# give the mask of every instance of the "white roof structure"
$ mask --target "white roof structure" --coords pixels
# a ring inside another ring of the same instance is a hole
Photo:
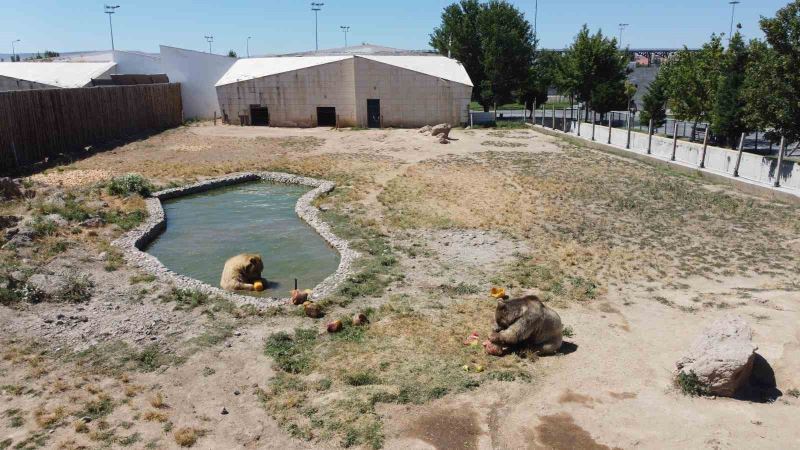
[[[220,86],[253,79],[289,72],[301,69],[340,61],[352,58],[351,56],[310,56],[306,57],[272,57],[241,59],[237,60],[233,65],[215,85]]]
[[[239,59],[234,64],[216,84],[216,86],[221,86],[258,78],[289,72],[315,66],[359,57],[421,73],[466,85],[473,86],[472,82],[463,66],[458,61],[442,56],[388,56],[366,55],[356,55],[326,56],[272,57]]]
[[[90,84],[91,80],[104,74],[117,65],[112,62],[91,63],[51,62],[1,62],[0,67],[0,76],[23,80],[61,88],[79,88]]]

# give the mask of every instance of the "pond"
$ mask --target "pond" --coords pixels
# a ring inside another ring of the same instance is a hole
[[[241,253],[256,253],[262,256],[264,263],[263,277],[269,281],[266,291],[249,295],[269,297],[287,297],[297,278],[300,289],[312,288],[337,270],[340,255],[293,211],[298,199],[311,189],[305,186],[268,182],[252,182],[212,190],[163,202],[168,227],[146,250],[174,272],[194,278],[218,288],[222,271],[226,259]]]

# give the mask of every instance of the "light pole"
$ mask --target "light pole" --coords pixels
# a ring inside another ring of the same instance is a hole
[[[346,51],[348,47],[347,34],[349,32],[350,28],[350,26],[340,26],[340,29],[344,32],[345,44],[345,49]]]
[[[107,15],[108,13],[111,40],[112,50],[113,51],[115,50],[113,30],[112,19],[112,15],[116,12],[114,11],[120,7],[119,5],[110,6],[112,5],[104,5],[104,11]]]
[[[318,31],[318,13],[324,5],[324,3],[317,3],[311,2],[311,9],[315,14],[315,48],[317,52],[319,50]]]
[[[538,0],[535,1],[534,20],[534,42],[538,36],[538,22],[537,24],[538,18]]]
[[[246,51],[248,59],[250,57],[249,44],[251,37],[252,36],[248,36],[247,39],[247,49]]]
[[[16,58],[15,45],[17,42],[21,42],[21,39],[11,40],[12,50],[12,61],[10,62],[16,62]]]
[[[214,36],[212,35],[206,35],[205,38],[208,43],[209,47],[209,53],[212,53],[212,43],[214,39]]]
[[[736,5],[742,3],[738,0],[734,0],[732,1],[728,1],[731,6],[731,17],[729,35],[729,43],[731,42],[732,36],[733,24],[734,26],[735,9]]]
[[[620,41],[619,44],[621,50],[623,48],[622,39],[624,29],[628,27],[630,25],[626,23],[620,23],[619,26],[620,35],[619,40]]]

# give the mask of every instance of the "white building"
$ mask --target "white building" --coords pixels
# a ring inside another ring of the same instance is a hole
[[[455,60],[432,54],[343,54],[336,55],[327,52],[306,56],[294,56],[239,59],[215,85],[220,107],[227,121],[235,124],[298,127],[331,126],[391,127],[414,127],[445,122],[457,124],[466,122],[473,85],[463,66]]]
[[[1,62],[0,67],[0,91],[87,87],[92,85],[92,79],[110,79],[110,74],[115,73],[116,63],[110,62],[79,63],[63,62]]]

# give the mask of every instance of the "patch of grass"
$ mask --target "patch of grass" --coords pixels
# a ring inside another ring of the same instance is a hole
[[[58,230],[58,226],[54,222],[47,219],[37,214],[32,222],[31,227],[37,237],[49,236],[53,236],[57,234]]]
[[[794,388],[789,388],[791,389],[787,390],[787,395],[788,395],[795,398],[800,398],[800,389]]]
[[[143,372],[150,372],[154,371],[163,365],[170,365],[182,363],[184,358],[172,353],[161,350],[158,344],[152,344],[139,351],[122,341],[115,341],[94,346],[72,355],[67,359],[76,361],[78,367],[89,368],[95,373],[106,374],[112,376],[118,376],[129,370],[137,370]]]
[[[190,311],[202,306],[207,306],[212,304],[225,303],[224,299],[210,296],[202,292],[194,290],[173,288],[169,293],[161,297],[161,300],[165,303],[175,303],[175,310]]]
[[[84,403],[83,408],[73,415],[81,420],[84,417],[88,417],[93,421],[104,417],[110,414],[114,410],[115,405],[112,399],[107,395],[101,394],[95,399]]]
[[[68,303],[80,303],[89,301],[94,291],[95,285],[93,281],[86,275],[69,274],[66,280],[63,288],[59,291],[57,296],[60,301]]]
[[[150,410],[145,412],[143,416],[142,415],[143,420],[150,422],[155,422],[164,423],[168,422],[169,418],[167,414],[163,412],[152,410]]]
[[[380,384],[380,378],[376,374],[371,371],[358,371],[351,373],[345,374],[344,379],[345,383],[351,386],[365,386],[369,385]]]
[[[177,444],[182,447],[192,447],[196,443],[198,439],[204,435],[203,431],[199,429],[191,427],[184,427],[175,431],[174,435],[174,439]]]
[[[685,395],[692,396],[704,396],[708,395],[708,387],[702,383],[700,381],[697,375],[692,370],[688,373],[681,371],[675,378],[674,382],[676,387]]]
[[[125,263],[123,253],[116,247],[105,241],[100,241],[100,250],[106,253],[104,270],[108,272],[113,272],[122,267]]]
[[[151,283],[156,280],[156,276],[149,274],[137,274],[139,275],[134,275],[129,278],[129,284],[133,285],[141,283]]]
[[[562,332],[562,336],[568,338],[573,338],[575,334],[573,328],[570,326],[564,326]]]
[[[0,442],[0,450],[5,450],[9,448],[13,443],[13,440],[9,438],[6,439],[1,441]]]
[[[516,148],[527,147],[527,144],[516,142],[498,141],[494,141],[488,140],[490,141],[484,141],[480,144],[483,146],[488,146],[502,148]]]
[[[316,342],[316,331],[312,329],[296,329],[293,337],[287,333],[282,332],[271,335],[267,340],[265,350],[266,354],[273,358],[277,366],[282,370],[286,372],[296,374],[309,372],[311,368],[312,355],[310,354]]]
[[[36,208],[42,215],[59,214],[67,220],[73,222],[80,222],[92,217],[92,212],[82,204],[78,202],[73,194],[69,193],[65,197],[63,206],[53,203],[39,203]]]
[[[552,261],[546,262],[537,262],[532,257],[524,255],[517,255],[517,260],[509,264],[503,273],[492,278],[491,282],[495,285],[513,288],[518,287],[525,289],[534,288],[539,289],[543,295],[542,301],[585,301],[593,299],[598,295],[598,283],[582,276],[569,274],[556,262]]]
[[[129,196],[135,194],[145,197],[149,196],[153,188],[153,186],[149,180],[138,174],[130,173],[122,176],[113,178],[108,187],[108,194],[123,197]]]
[[[480,288],[478,286],[467,284],[463,282],[459,282],[458,284],[454,285],[447,284],[443,284],[439,286],[439,290],[446,295],[450,297],[458,297],[477,294],[480,292]]]
[[[127,212],[112,210],[114,211],[101,211],[100,216],[106,223],[115,224],[123,230],[128,231],[140,225],[148,215],[143,209],[136,209],[132,211]]]

